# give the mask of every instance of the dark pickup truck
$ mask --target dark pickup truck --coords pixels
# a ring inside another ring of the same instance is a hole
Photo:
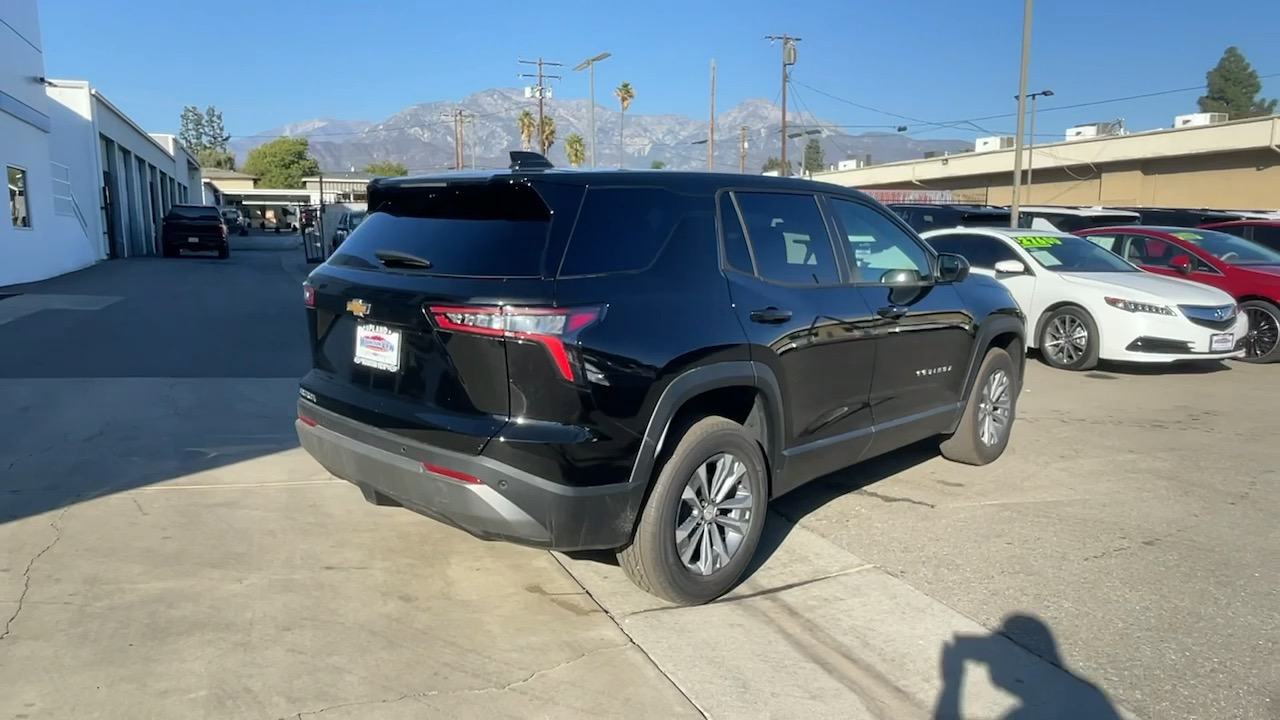
[[[194,251],[216,251],[220,260],[229,258],[229,244],[227,227],[219,209],[213,206],[191,205],[173,205],[164,218],[161,237],[162,250],[164,257],[178,257],[183,250]]]

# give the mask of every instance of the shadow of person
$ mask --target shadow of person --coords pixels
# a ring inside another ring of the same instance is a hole
[[[935,720],[960,720],[965,717],[961,705],[966,666],[970,661],[986,666],[992,684],[1017,698],[1019,704],[1002,716],[1003,720],[1020,720],[1056,718],[1076,718],[1092,720],[1119,720],[1121,716],[1101,689],[1070,671],[1063,662],[1051,630],[1040,618],[1024,614],[1011,614],[996,632],[988,635],[957,635],[942,648],[940,668],[943,684],[933,715]],[[1054,666],[1050,668],[1032,659],[1028,650]]]

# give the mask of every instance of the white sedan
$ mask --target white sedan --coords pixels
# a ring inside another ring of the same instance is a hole
[[[1229,294],[1207,285],[1146,272],[1079,236],[1054,231],[996,228],[958,228],[929,231],[921,236],[939,252],[959,254],[968,260],[973,272],[990,276],[1008,288],[1028,318],[1028,341],[1050,366],[1073,370],[1091,370],[1099,360],[1146,363],[1239,358],[1245,353],[1238,343],[1247,333],[1247,320]]]

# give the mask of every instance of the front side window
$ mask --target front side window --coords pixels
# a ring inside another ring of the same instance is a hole
[[[1021,235],[1016,238],[1018,243],[1032,258],[1038,264],[1048,269],[1059,272],[1141,272],[1140,270],[1113,253],[1081,237],[1065,235]]]
[[[893,270],[915,270],[923,278],[931,277],[931,267],[928,253],[914,238],[886,216],[866,205],[843,199],[831,198],[830,203],[846,237],[850,261],[855,264],[859,282],[879,283],[884,276]]]
[[[829,233],[814,195],[755,192],[734,192],[744,222],[758,274],[763,279],[792,284],[822,284],[839,282],[840,276]]]
[[[7,166],[7,181],[10,213],[12,225],[19,228],[32,228],[29,212],[27,170],[14,166]]]

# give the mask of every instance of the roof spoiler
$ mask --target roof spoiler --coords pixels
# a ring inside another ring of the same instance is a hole
[[[519,151],[509,151],[510,161],[509,170],[544,169],[551,169],[555,167],[544,155],[535,152],[519,150]]]

